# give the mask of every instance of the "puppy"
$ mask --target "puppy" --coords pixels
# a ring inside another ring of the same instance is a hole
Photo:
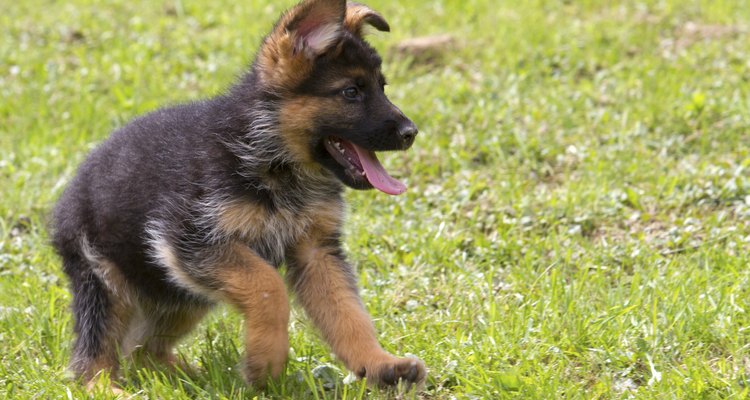
[[[287,357],[289,308],[286,285],[276,269],[285,264],[288,284],[337,357],[354,373],[377,385],[422,381],[426,374],[424,363],[414,358],[398,358],[382,350],[371,321],[358,294],[355,276],[341,249],[344,187],[378,190],[394,195],[404,192],[405,186],[386,172],[374,152],[409,149],[417,134],[417,126],[386,98],[380,56],[362,37],[365,24],[384,32],[390,29],[383,17],[364,5],[337,0],[305,0],[283,14],[260,48],[252,66],[227,93],[208,100],[162,109],[134,120],[117,131],[89,155],[57,203],[53,220],[53,243],[61,258],[72,289],[76,336],[70,369],[86,382],[102,371],[117,372],[118,356],[138,347],[154,359],[171,363],[174,344],[194,327],[214,304],[221,301],[232,304],[244,316],[246,352],[242,363],[247,381],[258,386],[280,375]]]

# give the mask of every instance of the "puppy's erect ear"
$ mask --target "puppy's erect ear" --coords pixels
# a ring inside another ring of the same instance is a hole
[[[380,31],[390,32],[390,28],[388,23],[380,14],[366,6],[365,5],[353,2],[347,3],[346,15],[344,20],[344,24],[347,30],[356,35],[362,38],[364,31],[363,33],[364,24],[368,24]]]
[[[344,18],[346,11],[346,0],[305,0],[282,15],[272,31],[266,38],[256,60],[255,70],[260,76],[262,85],[275,91],[292,89],[308,76],[317,57],[333,49],[343,36],[344,30]]]
[[[341,38],[346,5],[345,0],[306,0],[288,12],[291,18],[284,28],[294,36],[294,52],[304,52],[308,57],[313,58],[323,53],[333,45]]]

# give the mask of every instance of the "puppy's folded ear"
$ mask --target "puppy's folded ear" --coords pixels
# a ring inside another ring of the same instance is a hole
[[[347,30],[356,35],[362,37],[364,33],[363,30],[366,23],[378,30],[388,32],[390,31],[390,27],[386,20],[377,12],[362,4],[352,2],[348,2],[346,10],[346,15],[344,20],[344,24]]]
[[[266,38],[256,60],[256,67],[260,75],[262,84],[275,89],[288,89],[293,87],[306,77],[312,67],[313,61],[319,56],[333,49],[338,42],[342,39],[344,31],[344,18],[346,11],[346,0],[305,0],[300,3],[282,15],[272,31]]]

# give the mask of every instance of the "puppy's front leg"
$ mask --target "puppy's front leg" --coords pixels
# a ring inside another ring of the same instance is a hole
[[[220,294],[242,312],[245,319],[246,339],[246,353],[243,367],[246,379],[251,383],[263,387],[268,376],[276,378],[281,374],[289,350],[288,332],[289,306],[284,282],[276,270],[244,245],[234,244],[217,266],[214,279],[220,282]]]
[[[395,385],[402,379],[410,383],[422,381],[426,375],[424,363],[420,360],[412,358],[398,358],[384,351],[378,343],[373,325],[359,297],[355,279],[351,266],[344,261],[338,244],[325,246],[320,246],[314,239],[300,244],[290,256],[289,269],[289,277],[300,302],[336,355],[346,366],[360,377],[366,377],[369,383],[379,385]]]

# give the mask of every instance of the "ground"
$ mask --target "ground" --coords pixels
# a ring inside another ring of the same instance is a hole
[[[348,398],[404,396],[408,398],[745,398],[750,393],[750,252],[750,7],[738,0],[669,0],[632,2],[484,0],[389,1],[368,1],[389,20],[393,32],[372,34],[371,42],[384,54],[389,96],[417,123],[421,132],[412,151],[384,156],[386,167],[410,186],[406,194],[393,198],[378,192],[351,192],[346,244],[384,347],[397,354],[413,353],[429,365],[429,379],[420,391],[371,391],[347,379],[304,315],[296,309],[291,322],[292,355],[284,378],[261,393],[245,386],[235,368],[242,348],[240,318],[229,308],[219,308],[179,348],[180,357],[196,369],[189,373],[125,366],[123,389],[141,398]],[[249,63],[263,35],[290,1],[66,1],[4,1],[0,24],[0,293],[0,393],[9,398],[82,398],[85,390],[65,377],[73,330],[66,283],[48,241],[46,226],[52,205],[87,152],[115,128],[149,109],[221,93]]]

